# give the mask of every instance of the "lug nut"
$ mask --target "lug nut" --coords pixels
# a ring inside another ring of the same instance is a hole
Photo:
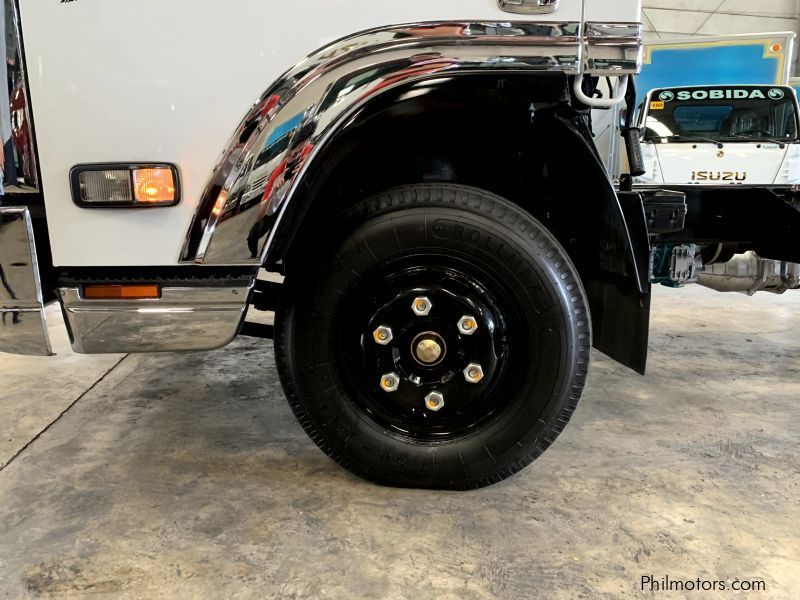
[[[413,301],[412,308],[413,312],[418,316],[427,316],[430,312],[432,308],[432,304],[428,297],[418,297]]]
[[[379,326],[373,333],[373,337],[376,343],[380,345],[388,345],[393,339],[393,333],[390,327],[386,326]]]
[[[462,316],[458,323],[458,328],[460,332],[464,335],[473,335],[478,328],[478,324],[476,319],[472,316],[464,315],[466,316]]]
[[[440,410],[444,407],[444,397],[441,393],[437,392],[430,392],[425,398],[425,402],[427,409],[434,412],[438,412]]]
[[[474,363],[470,363],[463,371],[464,376],[467,382],[475,384],[479,383],[484,377],[484,373],[480,364]]]
[[[380,385],[384,391],[389,393],[397,391],[400,383],[400,377],[395,373],[388,373],[383,375],[382,374]]]

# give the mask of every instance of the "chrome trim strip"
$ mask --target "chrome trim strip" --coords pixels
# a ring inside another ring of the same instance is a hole
[[[34,237],[30,213],[26,207],[0,207],[0,352],[39,356],[51,356],[52,352],[44,309]]]
[[[587,22],[584,27],[585,50],[584,55],[584,72],[588,74],[601,75],[620,75],[637,73],[641,70],[643,62],[643,25],[639,23],[607,23]]]
[[[582,40],[580,22],[510,22],[498,23],[441,22],[403,25],[364,32],[331,44],[299,63],[269,89],[242,122],[221,158],[202,197],[181,256],[181,261],[215,265],[262,265],[273,242],[273,236],[310,164],[352,114],[372,99],[389,89],[415,82],[483,72],[560,72],[577,76],[585,66],[584,49],[591,48],[598,61],[610,61],[620,53],[602,27],[592,28],[591,44]],[[626,63],[618,58],[616,74],[621,74]],[[628,65],[636,71],[635,61]],[[263,185],[252,184],[263,179]]]
[[[59,289],[62,308],[71,336],[73,350],[86,354],[207,350],[223,347],[235,338],[245,314],[251,290],[254,284],[254,279],[248,283],[216,281],[212,287],[166,287],[162,289],[162,298],[152,300],[88,300],[82,297],[80,288],[72,287]]]
[[[498,0],[498,4],[501,9],[507,12],[521,14],[543,14],[554,13],[558,8],[560,4],[560,0]]]

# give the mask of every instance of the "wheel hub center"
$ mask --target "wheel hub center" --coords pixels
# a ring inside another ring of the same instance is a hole
[[[425,363],[430,364],[436,362],[442,356],[442,348],[437,342],[431,339],[424,339],[418,343],[416,350],[416,354],[419,360]]]
[[[434,332],[426,332],[417,336],[412,343],[412,353],[415,359],[422,364],[428,366],[436,365],[444,359],[446,351],[446,346],[442,337]]]

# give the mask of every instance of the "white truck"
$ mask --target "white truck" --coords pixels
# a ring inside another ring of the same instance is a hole
[[[240,334],[274,337],[279,376],[298,420],[322,451],[361,477],[389,485],[466,489],[492,484],[524,468],[554,441],[576,408],[586,380],[592,345],[637,372],[645,369],[650,305],[650,240],[654,230],[676,230],[685,195],[676,192],[615,190],[593,144],[590,109],[624,104],[632,115],[636,97],[633,79],[643,62],[640,0],[353,0],[308,2],[172,0],[8,0],[19,43],[13,72],[19,153],[36,174],[8,191],[0,209],[0,351],[49,355],[44,303],[58,299],[75,351],[87,353],[207,350],[224,346]],[[776,260],[798,257],[799,213],[788,205],[763,205],[763,215],[782,227],[759,231],[759,238],[739,241]],[[245,322],[248,309],[276,310],[275,329]],[[634,166],[640,166],[638,133],[630,122],[624,137]],[[262,267],[286,276],[280,286],[257,279]],[[615,91],[601,95],[597,82],[608,77]]]
[[[708,212],[707,204],[719,198],[724,204],[746,201],[753,194],[768,194],[796,207],[800,182],[800,109],[793,87],[773,85],[711,85],[659,88],[649,91],[640,110],[638,128],[642,133],[642,153],[645,172],[636,179],[640,189],[644,186],[682,191],[695,205],[695,213]],[[731,238],[725,241],[701,240],[694,231],[688,232],[684,222],[683,230],[653,237],[652,272],[653,279],[669,286],[697,283],[721,291],[736,291],[751,294],[761,291],[779,293],[800,288],[800,264],[764,258]]]
[[[743,85],[722,86],[716,85],[650,90],[643,106],[640,127],[643,131],[643,157],[647,172],[638,178],[639,182],[664,186],[712,186],[743,185],[792,187],[800,184],[800,138],[798,134],[798,100],[791,87]]]

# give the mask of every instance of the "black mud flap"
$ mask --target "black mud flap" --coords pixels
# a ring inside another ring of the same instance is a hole
[[[618,197],[623,219],[615,224],[620,228],[620,235],[627,235],[630,239],[631,258],[634,262],[638,277],[621,277],[607,280],[601,279],[589,279],[585,284],[592,312],[594,347],[609,357],[643,375],[646,370],[649,334],[651,301],[651,286],[649,282],[649,244],[646,219],[640,196],[634,193],[620,193]]]
[[[643,294],[632,288],[626,288],[617,284],[590,281],[586,288],[592,312],[594,347],[614,360],[644,376],[646,369],[649,333],[651,293]],[[621,323],[625,324],[623,329]]]
[[[558,219],[552,221],[560,241],[564,244],[577,266],[589,299],[592,315],[594,347],[616,361],[644,375],[647,360],[650,314],[649,241],[646,217],[641,197],[638,193],[614,191],[583,119],[562,109],[549,120],[544,114],[539,116],[540,139],[559,140],[561,155],[574,157],[568,168],[560,161],[549,161],[548,166],[554,181],[569,182],[570,194],[563,203],[571,212],[561,212]],[[570,228],[558,230],[564,223]]]

